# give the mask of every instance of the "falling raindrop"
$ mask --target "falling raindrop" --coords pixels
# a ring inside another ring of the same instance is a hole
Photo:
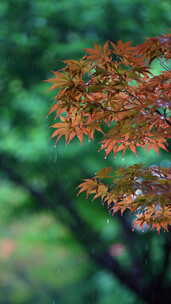
[[[143,193],[141,189],[137,189],[135,192],[136,195],[142,195]]]
[[[107,219],[107,224],[109,224],[109,219]]]

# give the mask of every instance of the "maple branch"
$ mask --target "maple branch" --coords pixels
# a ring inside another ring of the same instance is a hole
[[[170,127],[171,125],[171,123],[166,117],[164,112],[164,116],[159,110],[154,111],[161,116],[162,117],[163,117],[166,122]]]
[[[158,58],[158,62],[159,61],[161,66],[167,71],[169,71],[169,68],[162,62],[162,58],[160,58],[162,57]]]
[[[133,98],[134,101],[135,99],[138,100],[142,105],[143,103],[139,97],[134,95],[127,90],[125,89],[121,91],[125,93],[132,98]]]
[[[163,117],[166,122],[169,126],[171,126],[171,122],[167,119],[166,114],[166,112],[164,112],[164,117],[162,113],[161,114],[159,110],[154,111],[161,116],[162,117]],[[130,93],[129,91],[125,90],[123,91],[128,94],[130,96],[134,97],[134,99],[137,99],[142,105],[143,103],[140,98],[131,94]]]
[[[131,107],[133,108],[126,109],[115,111],[108,108],[104,108],[102,104],[99,104],[101,109],[105,112],[110,112],[115,114],[123,112],[126,112],[132,110],[137,108],[135,107]]]
[[[164,118],[166,122],[167,122],[169,126],[171,126],[171,122],[167,119],[166,112],[166,107],[164,110]]]

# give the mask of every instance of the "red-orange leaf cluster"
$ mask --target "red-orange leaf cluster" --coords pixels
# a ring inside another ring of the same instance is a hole
[[[139,226],[143,229],[144,225],[148,226],[158,231],[162,228],[168,231],[168,227],[171,223],[171,169],[162,168],[158,167],[144,168],[140,165],[134,165],[125,169],[121,168],[112,173],[112,168],[106,168],[97,173],[92,179],[86,179],[83,183],[79,185],[80,190],[79,193],[84,192],[88,195],[94,194],[94,199],[100,197],[112,214],[113,214],[119,211],[122,213],[127,209],[134,213],[135,217],[134,226]],[[110,179],[110,184],[103,183],[106,178]]]
[[[65,67],[59,71],[54,72],[54,78],[47,80],[52,83],[51,89],[57,89],[57,93],[55,97],[55,103],[52,107],[49,113],[55,113],[55,122],[52,126],[55,130],[51,137],[57,137],[58,141],[63,135],[67,143],[76,137],[82,142],[85,135],[92,140],[96,131],[101,132],[102,136],[101,145],[100,149],[104,149],[107,157],[111,152],[115,155],[121,150],[123,154],[128,149],[135,153],[138,147],[152,149],[158,152],[160,148],[167,151],[167,141],[171,136],[171,121],[170,117],[171,101],[171,72],[163,62],[171,59],[171,33],[153,38],[149,38],[142,44],[133,47],[130,42],[126,42],[118,41],[117,43],[107,42],[102,46],[96,45],[91,49],[86,49],[87,54],[81,60],[64,60]],[[166,197],[162,197],[163,203],[157,203],[158,209],[154,209],[154,195],[149,193],[141,195],[141,202],[139,205],[143,211],[138,214],[136,223],[142,226],[145,223],[155,228],[159,231],[161,227],[167,229],[170,217],[170,211]],[[115,213],[118,209],[122,212],[127,208],[133,211],[138,201],[132,191],[123,187],[120,199],[115,191],[108,191],[107,185],[96,183],[96,179],[87,179],[81,186],[81,192],[85,191],[88,195],[92,193],[97,197],[101,197],[105,202],[117,202],[112,209]],[[151,74],[151,63],[154,59],[158,59],[165,68],[158,76]],[[144,212],[142,200],[149,201],[148,212]],[[152,187],[164,187],[163,181]],[[101,174],[106,174],[105,171]],[[150,189],[150,182],[148,186]]]

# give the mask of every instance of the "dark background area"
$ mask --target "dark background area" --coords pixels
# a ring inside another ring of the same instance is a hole
[[[171,2],[156,0],[79,0],[75,1],[69,0],[0,0],[0,97],[1,108],[0,131],[0,277],[0,304],[31,304],[35,303],[48,304],[103,304],[118,303],[122,304],[171,303],[170,232],[158,235],[154,232],[131,231],[132,218],[128,215],[111,217],[100,201],[87,200],[84,195],[78,196],[76,188],[84,178],[90,177],[98,170],[109,165],[115,168],[130,165],[137,162],[143,162],[147,165],[155,164],[167,167],[171,165],[170,153],[162,152],[157,156],[153,151],[148,153],[140,149],[137,157],[128,151],[123,158],[119,154],[114,160],[112,156],[105,160],[103,151],[98,153],[98,144],[86,141],[81,145],[76,139],[67,146],[62,139],[56,146],[51,137],[51,117],[46,116],[53,101],[54,93],[48,90],[49,85],[43,81],[51,76],[51,71],[61,68],[65,59],[79,59],[84,53],[84,48],[92,47],[94,43],[103,43],[107,40],[116,41],[120,39],[124,41],[132,40],[133,44],[142,43],[145,38],[169,33],[171,26]],[[159,62],[154,62],[152,69],[154,73],[159,73],[161,69]]]

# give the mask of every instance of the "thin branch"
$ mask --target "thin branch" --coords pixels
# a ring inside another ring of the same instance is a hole
[[[169,68],[165,65],[166,64],[162,62],[162,58],[158,58],[158,62],[159,61],[161,66],[167,71],[169,71]]]
[[[166,122],[169,126],[171,126],[171,122],[164,116],[166,115],[164,115],[158,110],[154,111],[161,116],[162,117],[163,117]]]

